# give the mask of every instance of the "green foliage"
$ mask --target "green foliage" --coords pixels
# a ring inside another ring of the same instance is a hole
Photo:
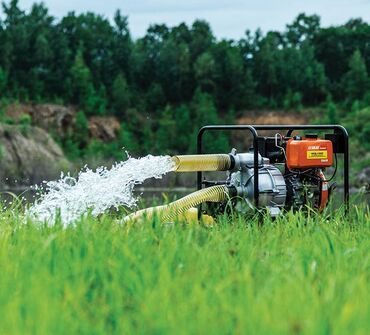
[[[312,41],[316,35],[320,32],[320,16],[315,15],[308,16],[301,12],[295,19],[293,23],[287,25],[287,31],[286,35],[287,39],[292,45],[296,46],[300,46],[303,42],[308,41]]]
[[[150,87],[146,95],[146,106],[147,110],[152,111],[157,111],[165,105],[166,99],[164,92],[160,84],[155,83],[150,86]]]
[[[181,105],[175,110],[174,114],[176,133],[175,150],[173,151],[180,153],[190,153],[190,149],[191,145],[195,142],[195,138],[191,137],[193,133],[192,131],[193,124],[189,107],[185,105]]]
[[[96,139],[92,139],[88,144],[84,151],[84,153],[85,157],[89,157],[104,158],[111,158],[112,154],[111,148],[110,148],[109,144],[105,143],[100,140]],[[113,155],[115,154],[114,152]]]
[[[30,115],[28,114],[23,114],[20,116],[19,123],[20,124],[26,126],[31,125],[32,119]]]
[[[260,44],[260,49],[257,53],[255,57],[255,63],[254,74],[257,80],[258,84],[259,93],[268,98],[268,99],[272,99],[276,93],[277,88],[278,90],[277,66],[277,62],[275,59],[277,54],[274,49],[277,48],[276,42],[276,38],[271,32]]]
[[[87,102],[95,92],[93,87],[90,69],[86,65],[83,56],[83,48],[84,47],[80,46],[76,54],[75,59],[70,71],[70,80],[71,88],[70,86],[71,101],[75,103],[81,103],[84,108]]]
[[[3,145],[0,144],[0,163],[3,158],[4,156],[4,149]]]
[[[121,124],[121,127],[119,135],[119,147],[120,145],[119,149],[118,147],[119,153],[116,154],[122,155],[122,150],[128,151],[130,155],[131,154],[136,154],[140,153],[140,149],[137,142],[132,133],[126,126],[126,124]]]
[[[329,98],[341,110],[355,107],[359,110],[370,106],[369,80],[370,56],[368,49],[368,41],[370,37],[370,24],[359,19],[350,20],[345,24],[326,28],[320,27],[320,18],[316,15],[299,14],[283,31],[270,31],[264,34],[258,29],[254,35],[247,31],[243,39],[231,41],[216,39],[209,24],[197,19],[192,25],[182,24],[172,27],[156,24],[150,26],[142,38],[132,40],[128,25],[128,19],[117,10],[112,21],[100,15],[88,13],[78,15],[72,12],[58,20],[50,15],[44,4],[34,4],[27,12],[21,8],[18,0],[4,1],[0,25],[0,98],[17,99],[22,102],[40,102],[61,101],[65,104],[73,104],[88,116],[114,116],[127,125],[123,135],[137,153],[160,150],[178,152],[188,152],[194,149],[194,137],[199,127],[209,123],[223,123],[240,115],[247,109],[269,108],[299,110],[305,107],[324,105]],[[217,137],[210,135],[209,144],[211,150],[224,150],[228,141],[224,134]],[[328,105],[326,119],[340,121],[340,116]],[[80,139],[74,146],[82,149],[88,144]],[[77,151],[68,144],[70,152]],[[117,148],[122,140],[117,139]]]
[[[73,139],[76,145],[81,149],[85,147],[87,145],[89,137],[88,120],[85,115],[83,111],[80,111],[76,113],[76,117],[74,130],[73,135]]]
[[[89,95],[88,96],[86,102],[83,106],[85,106],[85,109],[88,115],[95,115],[104,116],[106,113],[107,104],[106,95],[106,91],[104,86],[101,86],[98,92],[97,92],[92,88]]]
[[[215,81],[214,83],[216,72],[216,66],[215,61],[211,53],[205,52],[199,56],[196,61],[194,65],[195,78],[196,78],[202,91],[210,93],[214,91],[215,87]]]
[[[364,150],[370,150],[370,107],[368,107],[363,109],[355,110],[349,114],[347,116],[343,121],[344,125],[347,127],[349,134],[354,134],[356,139],[360,140],[359,147],[355,149],[355,152],[364,154]]]
[[[242,101],[241,105],[246,107],[247,108],[255,107],[256,106],[260,106],[260,103],[256,102],[256,100],[260,100],[256,93],[256,83],[250,70],[248,69],[247,68],[243,82],[242,90],[243,92],[242,97]]]
[[[193,140],[191,144],[193,153],[195,151],[196,139],[197,134],[200,127],[207,124],[219,124],[219,119],[216,108],[214,102],[212,98],[209,94],[201,92],[199,89],[195,94],[194,99],[192,103],[192,107],[194,115],[194,122],[195,126],[193,129],[193,134],[192,136]],[[227,150],[230,150],[228,138],[228,135],[223,132],[219,133],[212,132],[207,134],[204,139],[204,148],[207,152],[214,153],[227,152]]]
[[[186,105],[182,105],[177,108],[172,108],[168,105],[161,113],[158,124],[158,129],[155,137],[156,149],[156,153],[164,153],[171,154],[175,152],[184,153],[188,153],[191,141],[195,141],[191,137],[193,133],[193,124],[191,120],[190,110]]]
[[[241,217],[230,221],[221,217],[214,226],[178,223],[169,226],[155,220],[127,227],[108,213],[96,218],[89,216],[78,221],[75,226],[66,228],[59,222],[53,227],[25,219],[14,200],[13,208],[0,212],[0,257],[1,277],[0,312],[3,318],[0,327],[0,332],[4,334],[40,333],[45,334],[176,334],[223,334],[227,333],[268,334],[327,334],[368,333],[370,308],[367,299],[370,294],[368,279],[370,275],[370,261],[368,255],[370,219],[368,210],[354,206],[349,217],[345,218],[339,213],[328,220],[326,216],[290,214],[272,221],[266,218],[262,228],[254,218],[247,222]]]
[[[75,160],[81,157],[82,156],[82,152],[80,148],[79,149],[79,144],[75,142],[72,135],[71,134],[67,134],[69,135],[64,139],[62,145],[63,143],[64,152],[69,159],[74,160]]]
[[[171,149],[173,149],[173,146],[176,141],[177,131],[176,126],[176,122],[174,118],[173,109],[168,106],[162,112],[158,122],[158,128],[155,141],[157,148],[156,152],[161,152],[166,154],[170,153]]]
[[[338,117],[337,108],[334,102],[330,99],[327,104],[327,109],[328,123],[331,124],[337,124],[339,120]]]
[[[32,120],[30,115],[26,114],[22,114],[20,117],[19,124],[21,133],[26,137],[28,135],[31,123]]]
[[[0,67],[0,97],[3,97],[5,92],[6,92],[7,84],[7,75],[5,71]]]
[[[115,114],[121,117],[122,118],[126,115],[126,111],[129,106],[130,102],[130,94],[127,82],[125,78],[121,72],[115,79],[113,83],[112,92],[112,103],[114,110]]]
[[[122,124],[118,136],[117,140],[107,143],[100,140],[96,139],[89,141],[83,151],[83,156],[86,158],[94,158],[100,160],[122,160],[126,151],[131,155],[136,154],[140,152],[139,147],[132,134],[127,128],[124,123]]]
[[[292,110],[293,109],[297,111],[300,111],[302,108],[302,94],[298,92],[294,92],[294,93],[290,90],[288,90],[284,100],[284,109],[288,110]]]
[[[356,50],[352,56],[349,62],[349,70],[344,77],[344,88],[346,95],[347,99],[350,101],[358,100],[362,100],[365,94],[369,88],[369,80],[366,65],[360,51]]]

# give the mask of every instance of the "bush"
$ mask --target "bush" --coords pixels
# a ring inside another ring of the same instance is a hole
[[[30,125],[31,125],[32,119],[30,115],[28,114],[23,114],[20,116],[19,123],[20,124],[25,126]]]

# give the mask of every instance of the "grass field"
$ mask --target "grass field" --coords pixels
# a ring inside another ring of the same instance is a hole
[[[162,225],[157,222],[147,222],[129,228],[121,225],[107,215],[98,219],[88,218],[79,222],[75,228],[39,227],[31,222],[23,223],[21,214],[7,210],[0,214],[0,334],[272,334],[368,334],[370,326],[370,214],[364,209],[352,208],[351,216],[345,220],[340,213],[329,221],[317,216],[288,215],[273,222],[266,219],[262,228],[253,220],[247,223],[238,218],[231,223],[223,219],[213,227],[180,224]]]

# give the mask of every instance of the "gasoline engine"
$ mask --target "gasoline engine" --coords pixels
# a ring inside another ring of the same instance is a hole
[[[334,134],[326,134],[324,138],[319,138],[317,134],[296,135],[292,136],[294,126],[282,126],[276,129],[293,129],[283,136],[279,132],[270,137],[255,136],[254,147],[247,152],[239,153],[234,149],[228,154],[206,154],[178,156],[171,157],[175,165],[174,172],[187,172],[226,171],[226,175],[223,179],[214,181],[201,180],[202,185],[198,191],[167,205],[141,210],[128,216],[125,220],[135,220],[144,216],[148,217],[157,214],[167,221],[172,221],[187,214],[196,212],[195,207],[204,204],[202,214],[213,215],[224,212],[231,208],[240,213],[250,213],[256,210],[268,212],[273,217],[290,210],[294,211],[311,209],[319,212],[323,211],[328,204],[330,196],[336,185],[335,183],[330,184],[337,171],[337,153],[345,153],[345,202],[348,202],[348,136],[346,130],[340,126],[319,126],[325,129],[335,129]],[[335,165],[329,179],[325,175],[325,169]],[[303,129],[315,127],[313,126],[296,126]],[[257,129],[264,126],[252,126]],[[223,129],[230,126],[219,126]]]

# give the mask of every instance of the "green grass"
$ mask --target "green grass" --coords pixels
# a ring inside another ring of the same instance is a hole
[[[121,225],[107,215],[97,219],[88,218],[79,222],[75,228],[39,227],[31,222],[23,223],[21,214],[7,210],[0,214],[0,334],[278,334],[367,334],[370,326],[370,216],[367,210],[353,208],[350,218],[344,219],[340,213],[329,221],[321,216],[288,215],[273,222],[267,219],[261,228],[254,219],[247,223],[239,218],[230,223],[223,219],[213,227],[180,224],[162,225],[157,222],[146,222],[129,228]]]

